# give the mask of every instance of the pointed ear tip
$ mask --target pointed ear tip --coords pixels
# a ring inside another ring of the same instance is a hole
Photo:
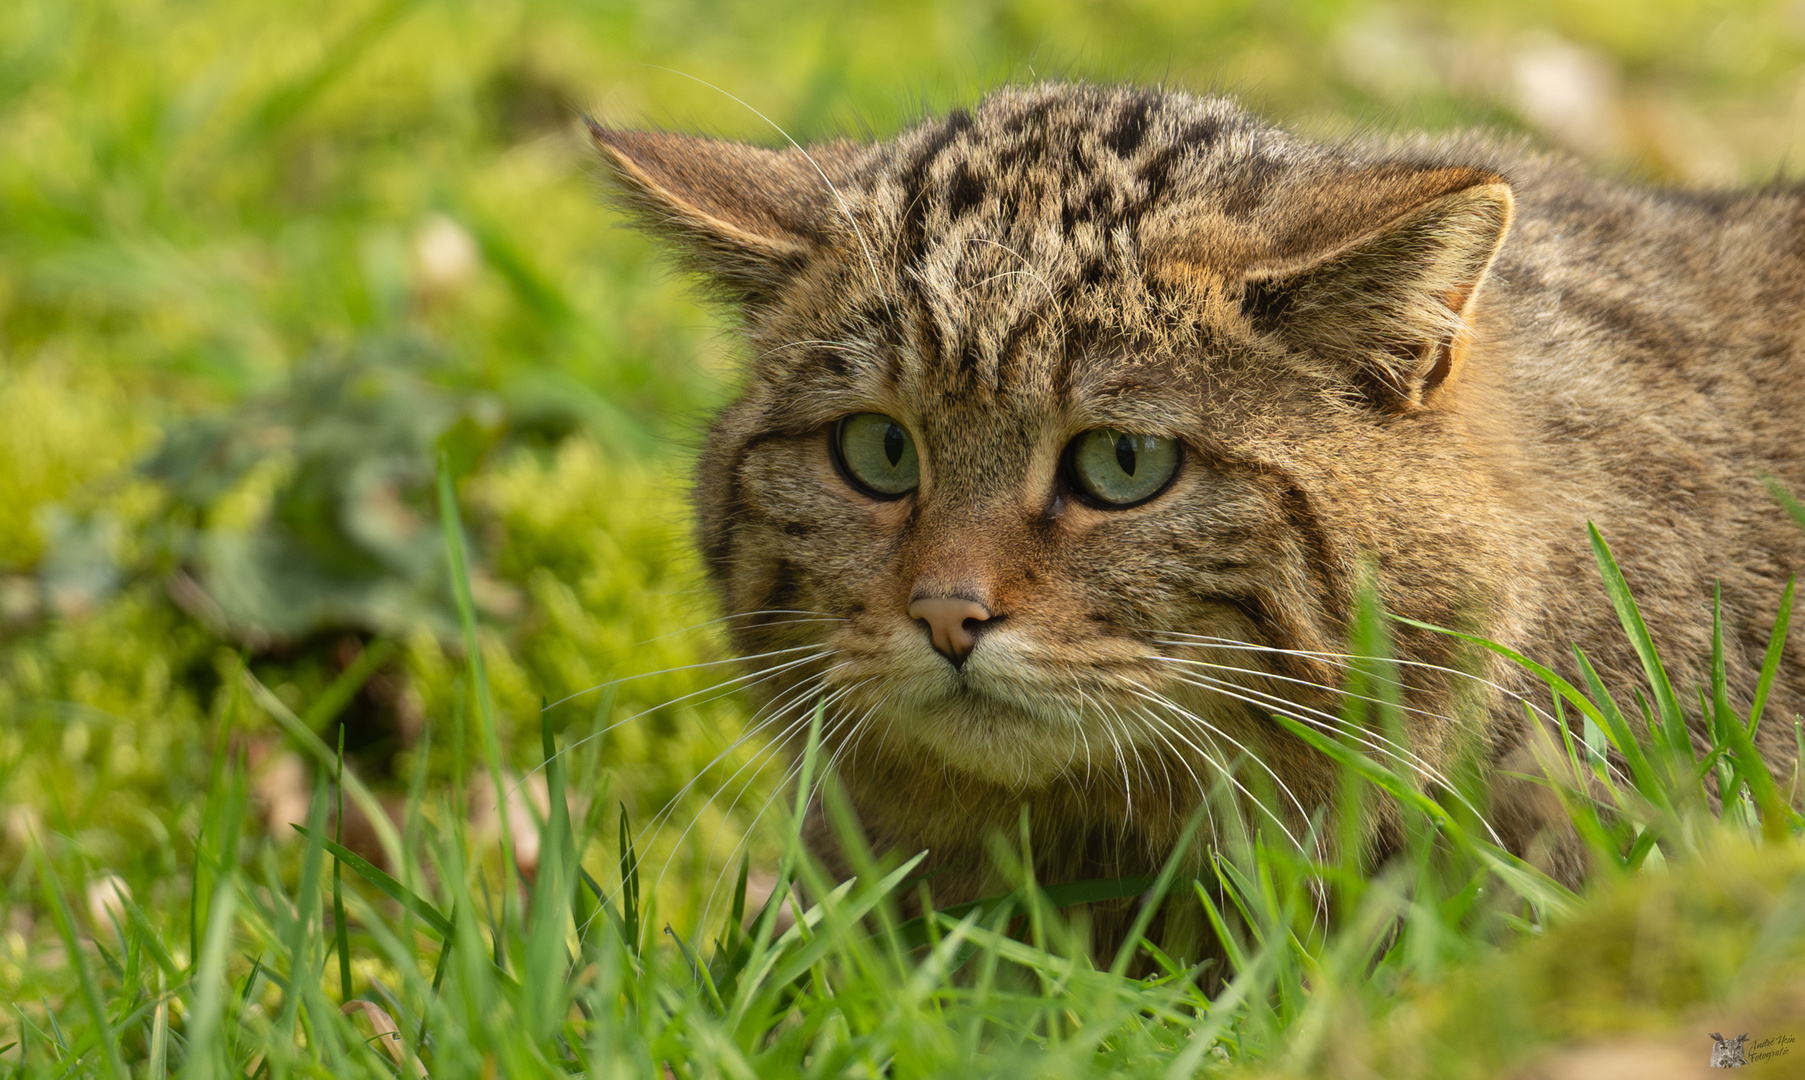
[[[1514,189],[1508,180],[1500,176],[1495,176],[1451,193],[1436,202],[1459,215],[1491,220],[1500,232],[1509,229],[1514,222],[1516,210]]]
[[[658,184],[657,177],[663,175],[668,165],[668,153],[663,152],[656,133],[607,126],[586,115],[585,123],[593,144],[600,153],[602,163],[613,177],[630,188]]]
[[[638,161],[651,160],[671,155],[674,146],[680,148],[686,141],[684,137],[662,132],[608,126],[585,114],[584,120],[587,131],[596,145],[613,157]]]
[[[1514,205],[1516,192],[1513,185],[1506,178],[1500,177],[1492,181],[1480,185],[1479,189],[1485,197],[1499,202],[1507,206]]]
[[[1458,193],[1471,203],[1489,203],[1501,207],[1508,216],[1514,209],[1516,196],[1515,189],[1508,179],[1502,176],[1493,175]]]
[[[597,146],[614,154],[624,154],[631,141],[632,132],[624,129],[607,127],[590,115],[584,115],[583,119],[588,133]]]

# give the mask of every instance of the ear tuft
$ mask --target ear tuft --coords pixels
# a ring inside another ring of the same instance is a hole
[[[857,149],[846,143],[830,143],[805,152],[800,149],[772,150],[741,143],[668,133],[608,129],[590,120],[588,127],[616,185],[620,201],[646,230],[672,242],[682,263],[706,276],[732,300],[752,304],[770,301],[808,260],[837,239],[840,209],[834,189],[850,180]]]
[[[1242,311],[1259,330],[1277,335],[1294,346],[1353,373],[1375,404],[1388,409],[1410,409],[1457,375],[1469,341],[1469,324],[1478,292],[1511,224],[1514,204],[1510,185],[1495,174],[1460,169],[1471,181],[1392,215],[1362,235],[1310,260],[1252,266],[1244,280]]]

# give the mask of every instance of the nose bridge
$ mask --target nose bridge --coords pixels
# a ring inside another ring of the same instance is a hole
[[[1023,425],[994,410],[978,410],[966,404],[942,410],[928,426],[926,445],[932,482],[925,485],[901,555],[899,611],[921,626],[931,645],[960,670],[983,636],[1018,610],[1030,562],[1039,546],[1024,512],[1023,485],[1028,482],[1029,449]]]
[[[1005,555],[1006,549],[980,509],[977,513],[923,513],[913,537],[900,600],[905,616],[923,628],[932,647],[960,671],[975,648],[980,636],[1008,614],[1003,610],[1009,581],[1016,575]]]
[[[974,601],[995,610],[999,588],[1014,575],[1005,534],[1011,530],[1002,518],[1005,511],[993,502],[987,505],[953,508],[925,508],[910,539],[906,572],[909,601],[937,598],[953,598]]]

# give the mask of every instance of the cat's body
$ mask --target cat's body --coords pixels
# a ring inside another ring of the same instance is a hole
[[[789,737],[820,696],[829,700],[825,739],[864,827],[877,847],[931,851],[936,899],[953,902],[994,888],[985,843],[1031,803],[1042,882],[1151,871],[1224,763],[1251,752],[1284,786],[1267,810],[1296,834],[1333,793],[1334,769],[1269,719],[1275,709],[1315,723],[1336,713],[1346,617],[1369,559],[1390,612],[1476,632],[1560,668],[1577,642],[1612,686],[1639,686],[1641,671],[1599,583],[1584,525],[1593,520],[1613,545],[1683,694],[1701,680],[1709,653],[1711,588],[1721,580],[1732,695],[1747,701],[1783,585],[1805,562],[1805,539],[1763,490],[1763,473],[1805,489],[1802,199],[1793,191],[1724,195],[1647,190],[1587,177],[1567,163],[1473,139],[1320,146],[1261,123],[1223,99],[1080,86],[1014,88],[884,143],[770,151],[674,136],[596,130],[629,202],[742,310],[752,359],[744,392],[715,424],[698,472],[699,531],[711,577]],[[1429,785],[1465,748],[1503,770],[1533,770],[1532,729],[1520,702],[1473,679],[1407,667],[1410,754],[1368,747]],[[1531,853],[1553,816],[1533,785],[1504,783],[1490,815],[1510,846]],[[1457,654],[1447,637],[1402,629],[1398,654],[1526,691],[1520,672]],[[1789,647],[1767,715],[1805,711],[1805,647]],[[1791,724],[1767,723],[1762,738],[1772,761],[1790,760]],[[1165,486],[1148,495],[1135,463],[1177,462]],[[1540,851],[1566,877],[1579,867]]]

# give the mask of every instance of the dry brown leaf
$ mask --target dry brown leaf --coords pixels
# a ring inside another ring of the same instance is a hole
[[[344,1004],[341,1011],[348,1015],[361,1015],[370,1025],[374,1033],[374,1041],[395,1063],[398,1067],[416,1077],[424,1078],[429,1076],[419,1061],[409,1052],[404,1039],[393,1019],[379,1005],[364,999],[355,999]]]

